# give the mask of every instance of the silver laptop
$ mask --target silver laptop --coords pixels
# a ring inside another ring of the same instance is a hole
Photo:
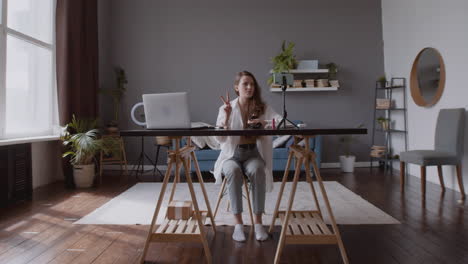
[[[177,93],[144,94],[142,94],[147,129],[171,129],[190,128],[191,126],[187,94],[186,92],[181,92]]]

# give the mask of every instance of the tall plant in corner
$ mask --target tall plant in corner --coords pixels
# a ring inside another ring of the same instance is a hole
[[[290,43],[286,45],[286,41],[283,41],[281,48],[281,52],[271,60],[273,64],[273,70],[272,68],[273,73],[277,73],[288,72],[292,69],[295,69],[297,66],[297,61],[293,52],[295,45],[293,42],[288,42]],[[273,81],[273,76],[270,76],[269,80],[268,81],[270,85]]]
[[[122,98],[126,91],[128,82],[126,74],[122,67],[116,67],[114,71],[116,79],[116,88],[112,89],[101,89],[101,93],[108,95],[112,97],[113,105],[113,120],[109,122],[108,126],[108,130],[119,130],[117,129],[109,129],[110,128],[118,128],[119,121],[119,117],[121,102]]]

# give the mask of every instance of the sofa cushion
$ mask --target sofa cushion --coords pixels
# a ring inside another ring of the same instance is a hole
[[[289,153],[287,148],[276,148],[278,149],[273,149],[273,158],[276,159],[287,159]]]
[[[286,143],[284,146],[285,148],[289,148],[292,144],[293,146],[294,141],[294,137],[291,137]],[[300,146],[305,147],[305,140],[303,139],[297,144]]]
[[[274,138],[274,139],[272,143],[273,144],[273,148],[279,148],[284,147],[286,142],[293,137],[290,135],[283,135],[285,136],[281,136]]]
[[[212,160],[216,161],[220,153],[220,151],[219,150],[206,149],[202,150],[196,151],[197,160]]]

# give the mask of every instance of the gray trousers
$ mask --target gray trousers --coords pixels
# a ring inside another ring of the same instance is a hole
[[[265,181],[265,163],[257,149],[258,148],[249,149],[245,149],[237,147],[233,156],[233,157],[227,160],[223,164],[222,171],[225,177],[227,177],[227,185],[233,214],[239,214],[243,212],[242,195],[243,180],[244,174],[250,180],[252,192],[252,198],[253,210],[255,214],[260,214],[264,212],[265,202],[265,194],[266,190]]]

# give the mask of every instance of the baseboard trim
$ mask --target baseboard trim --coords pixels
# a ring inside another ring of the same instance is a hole
[[[120,165],[104,165],[103,168],[103,170],[119,170],[121,169]],[[129,171],[134,170],[136,170],[136,166],[138,166],[133,164],[128,164],[127,166]],[[164,171],[167,169],[167,165],[157,165],[157,169]],[[144,165],[144,170],[152,170],[154,169],[154,165]]]
[[[325,169],[332,168],[340,168],[340,164],[341,163],[338,162],[334,163],[321,163],[321,168]],[[370,167],[372,163],[368,162],[355,162],[355,167],[357,168],[366,167]],[[120,170],[120,165],[104,165],[103,168],[105,170]],[[157,169],[164,171],[167,169],[167,165],[157,165]],[[143,170],[151,170],[155,167],[152,165],[145,165]],[[136,169],[136,165],[132,164],[128,164],[128,170],[132,170]],[[374,161],[373,164],[374,167],[378,167],[379,165],[378,161]]]
[[[336,163],[321,163],[321,168],[340,168],[340,163],[338,162],[334,162]],[[371,162],[369,161],[365,162],[355,162],[355,168],[368,167],[372,166],[371,165]],[[372,163],[374,167],[378,167],[379,166],[379,162],[377,161],[375,161]]]

